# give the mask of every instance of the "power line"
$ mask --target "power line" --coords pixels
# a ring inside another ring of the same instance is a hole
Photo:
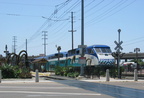
[[[42,6],[49,7],[47,6],[52,7],[54,7],[50,5],[46,5],[34,4],[30,4],[18,3],[6,2],[0,2],[0,4],[6,4],[15,5],[19,5],[32,6]]]
[[[109,17],[119,12],[125,8],[131,5],[132,3],[134,3],[136,0],[134,0],[121,8],[119,9],[117,8],[119,7],[128,1],[121,2],[120,4],[118,4],[118,6],[115,5],[115,6],[112,7],[112,8],[110,8],[111,10],[108,10],[105,12],[94,18],[93,19],[85,24],[88,24],[88,25],[93,25],[94,23],[97,23],[103,21],[104,19],[107,19]],[[112,11],[116,10],[115,12],[112,13],[112,14],[110,14]],[[116,9],[118,9],[117,11]],[[108,15],[109,13],[110,15]],[[123,1],[123,0],[122,0]],[[107,15],[108,15],[108,16]]]
[[[139,43],[144,41],[144,39],[141,38],[144,38],[144,37],[138,37],[140,38],[133,39],[125,42],[123,46],[132,45],[136,43]],[[140,41],[140,39],[141,39],[141,40]]]
[[[89,22],[94,22],[98,20],[98,19],[102,19],[101,18],[106,16],[108,14],[115,10],[119,7],[126,2],[128,1],[125,1],[121,0],[121,1],[117,3],[113,6],[108,9],[101,14],[95,17],[86,23],[87,24],[91,23]]]
[[[91,12],[89,11],[97,7],[105,1],[103,0],[102,0],[96,4],[92,7],[87,10],[85,11],[87,12]],[[88,5],[84,7],[90,6],[90,5],[92,2]],[[94,1],[95,1],[96,0],[94,0]]]
[[[112,0],[112,1],[105,5],[100,7],[101,8],[99,8],[95,10],[93,10],[97,13],[108,6],[114,2],[114,0]],[[88,10],[86,11],[88,12],[92,12],[89,10],[91,10],[97,7],[101,4],[105,2],[103,1],[100,2]],[[95,13],[93,11],[92,13],[84,17],[87,18],[90,16],[93,16]]]
[[[26,15],[13,13],[0,13],[0,15],[15,16],[18,17],[36,17],[41,18],[43,16],[31,15]]]

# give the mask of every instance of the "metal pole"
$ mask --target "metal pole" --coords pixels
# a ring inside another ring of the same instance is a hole
[[[120,48],[118,48],[118,63],[117,61],[118,65],[118,78],[120,78],[120,64],[119,66],[120,60]],[[118,29],[118,34],[119,32],[118,37],[118,42],[120,45],[120,35],[121,29]]]
[[[84,45],[84,0],[82,0],[81,5],[82,3],[81,8],[82,12],[81,13],[81,19],[82,17],[81,26],[81,45]]]
[[[118,65],[117,63],[118,67],[118,78],[120,78],[120,70],[119,61],[120,63],[119,58],[119,53],[118,56],[118,60],[117,61]]]
[[[73,12],[71,12],[71,16],[72,26],[72,50],[73,48],[73,31],[74,33],[73,26]]]
[[[81,44],[83,47],[84,43],[84,0],[81,0]],[[85,65],[81,64],[80,76],[84,76],[84,66]],[[82,52],[81,57],[84,57],[84,49],[82,47]]]

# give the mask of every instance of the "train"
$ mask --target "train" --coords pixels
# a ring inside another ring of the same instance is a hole
[[[115,58],[111,55],[112,53],[110,46],[106,45],[90,45],[92,46],[88,46],[84,49],[85,65],[86,66],[114,66],[115,64]],[[40,57],[38,58],[43,58],[47,60],[47,62],[45,66],[46,71],[54,71],[55,66],[71,66],[79,67],[82,65],[79,62],[81,56],[80,49],[81,48],[74,48],[76,49],[69,50],[65,52],[53,53],[55,54],[48,55],[44,57]]]

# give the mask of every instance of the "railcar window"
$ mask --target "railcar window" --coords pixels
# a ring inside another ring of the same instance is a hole
[[[95,49],[97,53],[101,53],[101,49],[99,48],[95,48]]]
[[[111,50],[108,48],[106,48],[107,52],[110,53],[111,53]]]
[[[95,52],[90,48],[89,47],[88,52],[89,54],[93,54]],[[86,50],[85,51],[86,53]]]
[[[92,50],[88,49],[87,50],[90,55],[90,51]]]
[[[76,54],[79,54],[79,50],[78,51],[77,49]]]
[[[110,48],[101,48],[103,53],[111,53],[111,52]]]
[[[95,53],[92,49],[91,52],[91,54],[94,54]]]
[[[110,48],[95,48],[96,52],[99,53],[111,53],[111,52]]]
[[[73,50],[69,50],[68,53],[69,57],[71,55],[73,55],[77,52],[76,51],[74,48]]]
[[[54,58],[58,58],[58,56],[61,57],[63,57],[63,54],[55,54]]]
[[[107,53],[106,48],[101,48],[101,49],[103,53]]]

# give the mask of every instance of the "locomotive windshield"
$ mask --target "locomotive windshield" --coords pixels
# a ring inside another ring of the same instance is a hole
[[[106,47],[99,47],[95,48],[96,52],[99,53],[111,53],[111,52],[110,48]]]

